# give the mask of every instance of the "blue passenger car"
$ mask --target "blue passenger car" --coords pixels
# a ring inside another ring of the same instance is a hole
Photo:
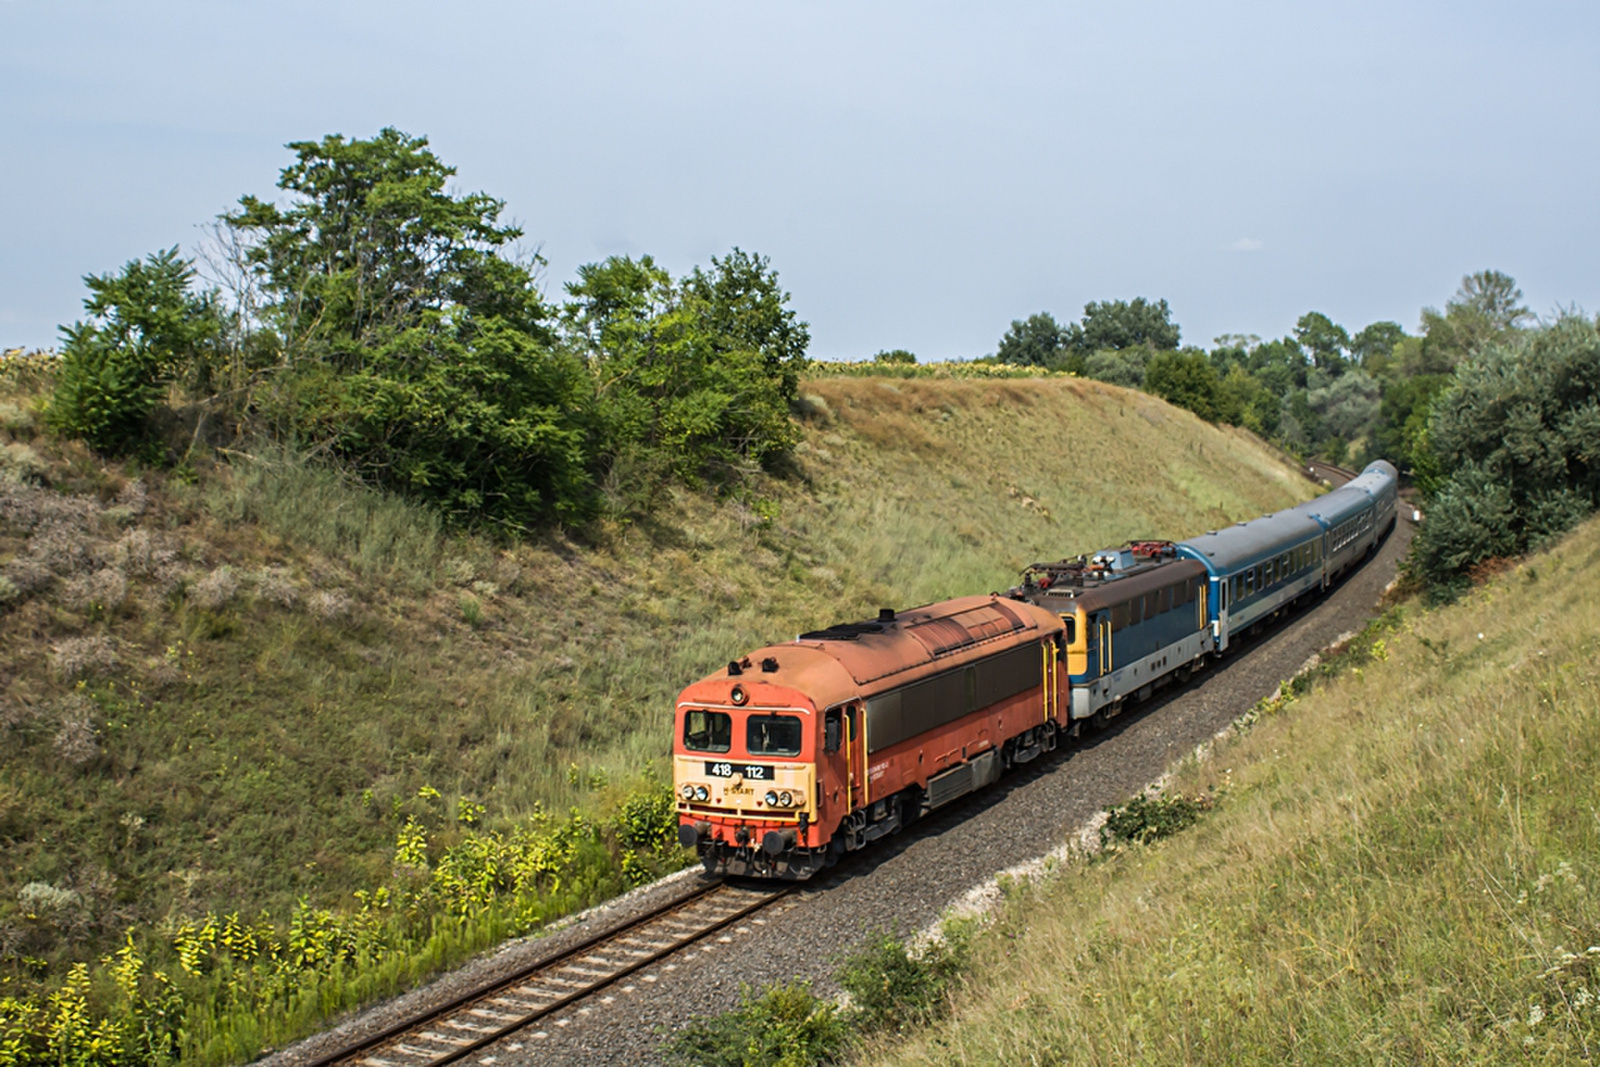
[[[1209,576],[1210,620],[1217,651],[1227,650],[1231,634],[1256,623],[1300,597],[1322,586],[1324,529],[1314,517],[1290,509],[1177,543],[1177,553],[1204,564]]]

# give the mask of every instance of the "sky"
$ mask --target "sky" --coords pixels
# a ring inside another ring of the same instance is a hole
[[[1385,319],[1415,330],[1423,306],[1442,307],[1468,272],[1495,268],[1516,277],[1533,311],[1600,310],[1600,5],[1589,2],[1116,3],[764,2],[355,2],[351,0],[0,0],[0,346],[48,347],[82,313],[83,278],[175,244],[193,255],[209,222],[247,193],[272,196],[291,141],[370,136],[387,125],[423,137],[457,171],[457,190],[495,195],[547,261],[542,285],[555,300],[581,264],[646,252],[677,275],[737,247],[767,256],[811,333],[813,358],[852,360],[900,347],[927,361],[993,353],[1010,322],[1042,310],[1070,322],[1090,300],[1167,299],[1186,343],[1206,345],[1223,333],[1284,336],[1303,312],[1317,309],[1351,330]]]

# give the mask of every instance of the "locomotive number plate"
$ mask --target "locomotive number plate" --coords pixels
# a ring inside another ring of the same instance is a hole
[[[741,764],[724,761],[708,761],[705,765],[705,773],[712,777],[730,778],[737,774],[748,780],[771,780],[771,767],[764,765],[753,765]]]

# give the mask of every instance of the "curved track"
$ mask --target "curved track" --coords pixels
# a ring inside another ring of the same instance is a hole
[[[645,913],[627,925],[581,943],[560,954],[405,1019],[387,1029],[308,1062],[313,1067],[360,1064],[366,1067],[432,1067],[457,1062],[591,995],[772,904],[791,889],[792,885],[751,887],[715,881],[687,897]]]

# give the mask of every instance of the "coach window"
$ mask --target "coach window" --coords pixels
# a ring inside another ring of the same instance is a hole
[[[691,751],[721,753],[729,751],[731,744],[731,718],[727,713],[701,710],[690,710],[685,714],[684,727],[684,746]]]
[[[747,750],[751,755],[794,756],[799,754],[802,740],[802,725],[799,717],[778,715],[752,715],[747,721]]]

